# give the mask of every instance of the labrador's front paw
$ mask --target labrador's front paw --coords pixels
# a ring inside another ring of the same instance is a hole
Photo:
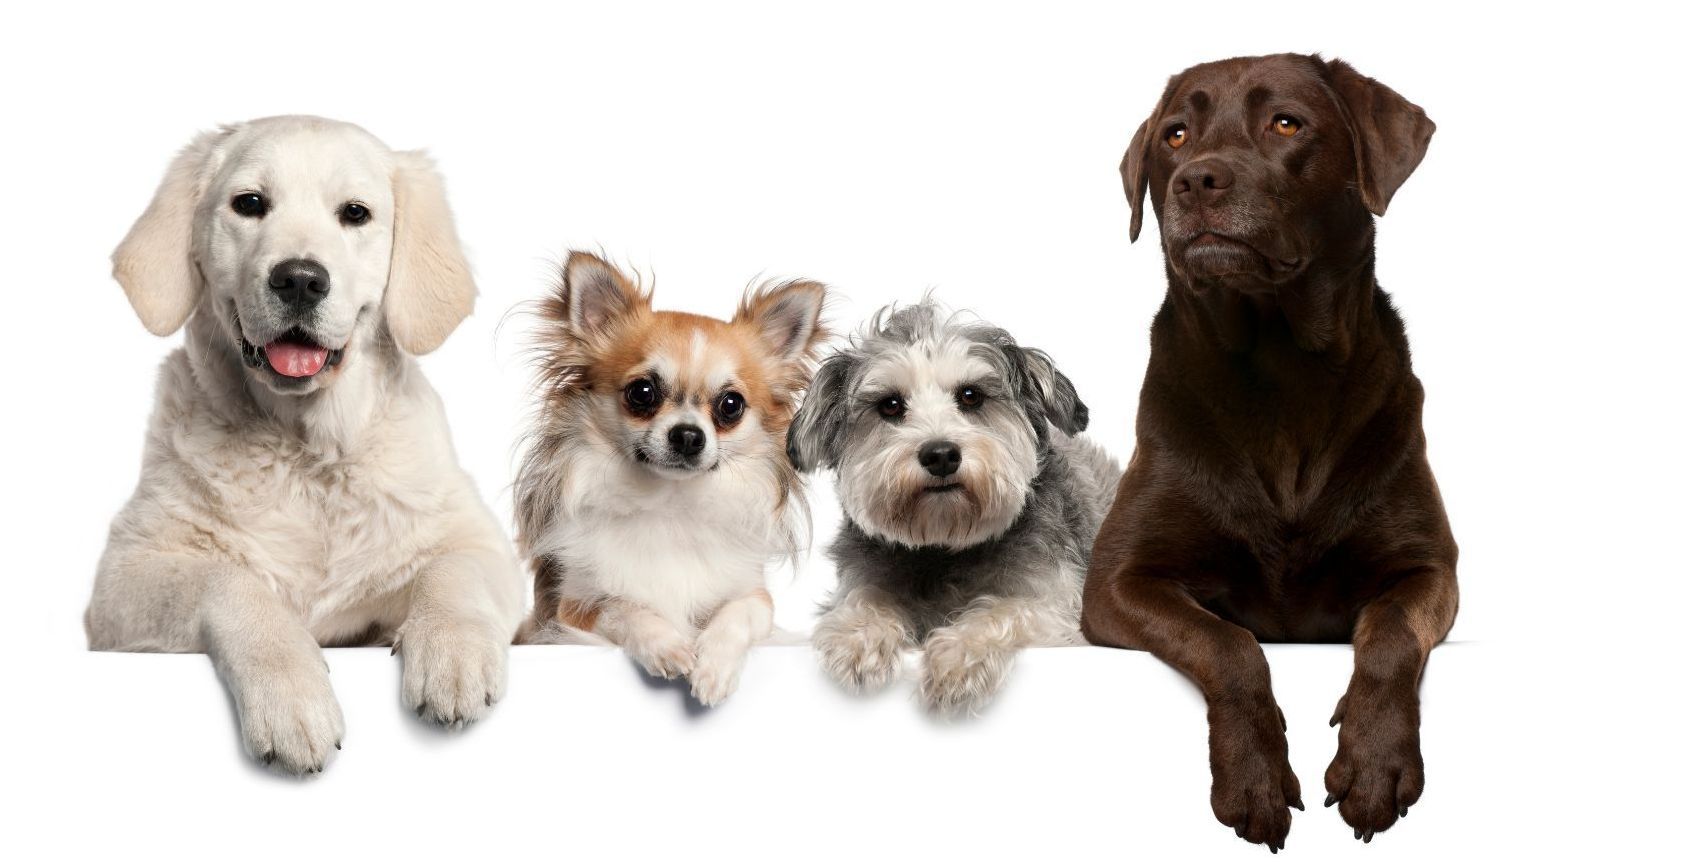
[[[402,692],[404,703],[422,718],[445,726],[457,728],[478,720],[503,696],[506,680],[507,641],[488,626],[442,620],[406,623],[401,629],[394,650],[403,657]]]
[[[322,772],[332,752],[339,749],[345,730],[341,709],[333,693],[324,663],[314,657],[281,666],[261,668],[231,682],[243,743],[248,754],[263,765],[281,773],[300,775]]]
[[[954,626],[934,630],[924,644],[923,673],[920,687],[922,702],[932,712],[946,717],[977,713],[994,697],[1004,682],[1014,659],[1014,653],[988,641],[981,641],[971,637],[969,630]]]

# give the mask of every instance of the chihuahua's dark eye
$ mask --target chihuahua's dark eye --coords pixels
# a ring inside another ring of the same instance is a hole
[[[342,206],[339,212],[340,221],[345,225],[354,226],[362,225],[370,219],[371,213],[368,207],[358,202],[348,202]]]
[[[1277,114],[1272,119],[1271,128],[1277,133],[1285,137],[1290,137],[1302,130],[1302,124],[1298,119],[1286,114]]]
[[[1186,124],[1175,124],[1170,127],[1165,135],[1165,142],[1172,149],[1178,149],[1184,145],[1188,138]]]
[[[261,194],[248,192],[236,195],[231,201],[230,206],[234,212],[244,217],[261,218],[267,213],[269,206],[267,201]]]
[[[739,393],[731,391],[719,396],[713,408],[714,415],[718,423],[724,425],[729,425],[739,420],[745,410],[745,402],[743,396]]]
[[[956,402],[965,409],[973,409],[978,407],[982,404],[986,397],[985,393],[977,387],[967,385],[960,388],[956,394]]]
[[[877,409],[882,417],[892,419],[902,417],[906,411],[906,404],[901,395],[889,395],[878,402]]]
[[[630,410],[638,414],[650,414],[658,405],[660,398],[658,390],[655,383],[648,379],[642,378],[629,383],[624,389],[624,400]]]

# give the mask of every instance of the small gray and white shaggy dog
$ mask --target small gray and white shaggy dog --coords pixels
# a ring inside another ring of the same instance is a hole
[[[850,691],[879,689],[897,676],[904,651],[920,644],[922,652],[921,699],[930,710],[943,714],[975,713],[996,694],[1021,647],[1078,644],[1081,593],[1093,539],[1112,498],[1121,469],[1098,445],[1077,436],[1087,425],[1087,411],[1070,382],[1041,351],[1018,346],[1008,331],[981,322],[964,322],[927,299],[915,306],[882,309],[849,344],[822,364],[789,431],[788,455],[799,469],[834,468],[845,520],[829,551],[837,566],[840,582],[812,637],[826,670]]]

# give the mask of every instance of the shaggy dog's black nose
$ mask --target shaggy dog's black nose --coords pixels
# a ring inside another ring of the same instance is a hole
[[[279,263],[272,268],[269,276],[268,285],[277,296],[292,309],[298,311],[312,308],[328,294],[330,287],[329,273],[320,263],[306,259],[291,259]]]
[[[681,424],[671,428],[668,433],[668,440],[672,448],[677,454],[688,457],[697,455],[704,450],[705,442],[705,434],[700,427],[689,424]]]
[[[945,477],[957,471],[961,464],[961,449],[956,443],[949,441],[929,441],[920,447],[918,455],[919,463],[931,474],[937,477]]]

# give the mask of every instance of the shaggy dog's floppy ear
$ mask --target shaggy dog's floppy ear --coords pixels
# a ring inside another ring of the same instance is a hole
[[[213,165],[214,151],[233,130],[233,127],[200,134],[173,159],[151,202],[112,255],[114,278],[119,282],[144,326],[155,335],[164,336],[179,330],[198,304],[203,283],[194,257],[195,216]]]
[[[826,290],[819,282],[799,280],[758,289],[743,299],[733,321],[737,323],[750,323],[756,326],[769,349],[783,362],[791,362],[807,358],[826,338],[826,332],[819,326]]]
[[[388,284],[383,301],[388,327],[399,346],[415,356],[434,351],[473,309],[476,288],[457,237],[441,178],[428,157],[419,151],[393,153],[394,238]]]
[[[1006,352],[1019,383],[1019,391],[1031,419],[1037,421],[1042,417],[1068,435],[1074,435],[1086,429],[1089,419],[1089,410],[1081,401],[1070,379],[1056,368],[1048,355],[1036,349],[1009,347]]]
[[[807,388],[803,401],[789,428],[787,436],[787,454],[794,467],[803,472],[834,467],[838,463],[847,428],[848,412],[848,383],[853,360],[847,354],[839,353],[829,358],[820,368]]]

